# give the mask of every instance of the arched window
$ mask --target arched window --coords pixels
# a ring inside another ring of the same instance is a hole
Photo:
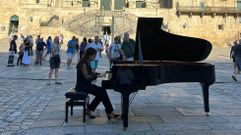
[[[10,21],[19,21],[19,17],[15,15],[13,15],[10,19]]]
[[[19,17],[17,15],[13,15],[12,17],[11,15],[9,26],[9,34],[8,32],[9,35],[13,33],[13,34],[18,32],[19,21]]]

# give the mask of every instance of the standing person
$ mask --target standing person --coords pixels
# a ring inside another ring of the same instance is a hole
[[[105,110],[107,117],[109,120],[112,119],[119,117],[120,115],[113,113],[113,108],[107,93],[105,89],[101,87],[91,83],[91,82],[97,78],[97,74],[93,72],[92,71],[90,65],[90,61],[93,61],[96,57],[96,55],[97,51],[93,48],[88,48],[85,53],[83,57],[79,62],[76,67],[77,71],[77,81],[75,89],[76,91],[80,91],[88,93],[94,95],[95,97],[92,101],[87,107],[86,113],[88,117],[92,119],[96,117],[92,115],[91,110],[92,112],[96,109],[100,102],[102,102],[105,108]]]
[[[23,66],[27,66],[31,64],[31,60],[30,56],[31,54],[30,53],[30,49],[31,45],[30,47],[30,42],[27,37],[24,41],[24,47],[25,45],[24,50],[24,51],[22,63],[25,65]]]
[[[233,49],[234,56],[236,67],[234,72],[232,76],[233,80],[236,81],[237,81],[237,78],[236,77],[239,72],[241,69],[241,40],[240,38],[238,45],[236,45]]]
[[[9,53],[8,64],[7,66],[9,67],[13,67],[14,66],[13,62],[14,64],[14,54],[18,53],[17,52],[17,47],[16,40],[18,39],[17,35],[14,35],[13,38],[10,43]]]
[[[64,42],[62,41],[64,41],[64,37],[62,33],[61,35],[60,33],[59,40],[61,46]]]
[[[81,59],[86,49],[87,45],[87,39],[84,37],[80,45],[80,51],[79,53],[80,55],[79,54],[80,58]]]
[[[123,51],[124,55],[126,58],[126,60],[131,61],[135,60],[134,59],[134,55],[135,45],[136,44],[134,40],[129,38],[129,34],[130,33],[126,32],[125,31],[122,44],[121,48]]]
[[[110,58],[112,61],[115,60],[122,60],[123,54],[123,52],[121,48],[120,37],[115,37],[114,40],[115,41],[111,44],[110,49]]]
[[[50,64],[50,68],[48,80],[49,82],[46,84],[49,85],[51,84],[51,79],[53,71],[54,69],[55,71],[55,84],[62,84],[62,83],[58,81],[58,77],[59,73],[58,73],[61,61],[60,56],[60,47],[59,38],[57,35],[54,39],[53,44],[51,46],[51,50],[49,62]]]
[[[35,41],[36,46],[35,55],[36,53],[35,60],[35,65],[39,64],[38,63],[38,54],[37,56],[38,52],[37,46],[38,44],[41,40],[41,36],[39,35],[37,35],[37,37]],[[30,47],[31,49],[31,46]],[[31,54],[31,53],[30,52],[30,54]]]
[[[91,67],[93,72],[95,72],[98,66],[98,62],[101,57],[101,51],[103,51],[103,47],[99,41],[99,36],[95,36],[94,38],[94,42],[93,42],[87,47],[90,48],[94,48],[97,52],[95,59],[92,61],[91,62]]]
[[[44,47],[46,47],[46,45],[44,41],[43,42],[43,38],[40,38],[40,41],[38,42],[36,48],[37,46],[36,51],[37,49],[36,53],[36,57],[37,59],[35,65],[40,64],[41,65],[42,64],[42,60],[44,51]]]
[[[51,49],[52,39],[50,35],[46,41],[46,49],[47,49],[46,53],[43,58],[44,61],[45,59],[46,58],[49,53],[50,55]]]
[[[110,60],[110,70],[112,66],[112,62],[115,61],[119,61],[125,59],[126,59],[122,50],[121,47],[120,36],[119,38],[118,36],[114,38],[114,42],[112,43],[110,47],[110,51],[108,52],[110,52],[109,56]]]
[[[79,38],[76,38],[75,52],[74,55],[76,54],[77,56],[77,61],[79,61],[79,51],[80,47]]]
[[[68,42],[67,47],[67,68],[70,69],[71,67],[72,60],[74,56],[76,45],[76,38],[74,35],[71,40]]]
[[[29,44],[30,48],[29,46],[29,52],[32,57],[33,55],[33,42],[34,44],[33,40],[33,36],[32,35],[28,35],[30,36],[27,36],[28,42],[29,40]]]
[[[19,56],[17,62],[17,66],[19,66],[19,62],[21,66],[22,64],[22,60],[23,58],[25,45],[23,44],[25,44],[24,41],[26,40],[23,40],[23,43],[20,45],[19,50]]]
[[[238,40],[236,40],[236,42],[235,40],[233,44],[234,45],[230,44],[231,46],[230,55],[230,59],[234,60],[233,61],[233,74],[234,74],[237,67],[235,61],[235,57],[233,56],[235,56],[234,52],[234,48],[238,45]]]

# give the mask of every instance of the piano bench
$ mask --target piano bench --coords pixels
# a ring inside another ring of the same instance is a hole
[[[82,106],[83,108],[83,121],[84,123],[86,119],[86,115],[85,113],[87,106],[89,103],[89,98],[88,94],[83,92],[79,92],[75,91],[75,88],[70,88],[65,94],[66,99],[65,106],[65,122],[68,122],[68,108],[71,107],[71,115],[73,115],[73,107],[76,106]]]

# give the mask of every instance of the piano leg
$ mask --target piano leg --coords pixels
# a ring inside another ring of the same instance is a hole
[[[209,110],[210,112],[209,107],[209,84],[205,83],[201,83],[203,95],[204,105],[204,109],[207,114],[208,116],[209,114]]]
[[[126,92],[122,92],[121,94],[122,98],[122,105],[121,103],[122,107],[122,115],[123,125],[124,129],[128,127],[128,118],[129,104],[129,97],[130,93]]]

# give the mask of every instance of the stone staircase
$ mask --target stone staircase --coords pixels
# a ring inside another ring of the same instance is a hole
[[[96,13],[91,11],[89,12],[83,13],[78,15],[74,17],[73,18],[73,19],[67,21],[64,25],[64,27],[65,29],[74,33],[77,35],[82,36],[89,37],[93,36],[96,30],[95,31],[96,19]]]
[[[93,10],[95,11],[90,11],[82,13],[71,18],[66,21],[61,25],[61,21],[60,21],[58,16],[54,15],[49,18],[48,21],[42,22],[40,24],[41,27],[63,27],[64,29],[73,33],[77,36],[88,37],[92,37],[97,34],[99,35],[102,34],[102,26],[112,26],[112,22],[110,21],[106,21],[106,18],[110,19],[110,18],[114,17],[114,36],[121,35],[125,32],[129,32],[130,34],[134,34],[136,30],[137,21],[137,17],[133,14],[123,11],[111,11]]]
[[[114,36],[123,34],[125,32],[135,33],[137,18],[135,15],[122,11],[103,11],[105,12],[98,10],[100,11],[92,11],[84,13],[81,14],[76,16],[72,19],[68,21],[64,24],[65,29],[73,32],[80,36],[91,37],[97,34],[101,34],[101,28],[106,25],[108,26],[112,26],[111,22],[106,22],[105,19],[107,17],[111,18],[114,17]]]

